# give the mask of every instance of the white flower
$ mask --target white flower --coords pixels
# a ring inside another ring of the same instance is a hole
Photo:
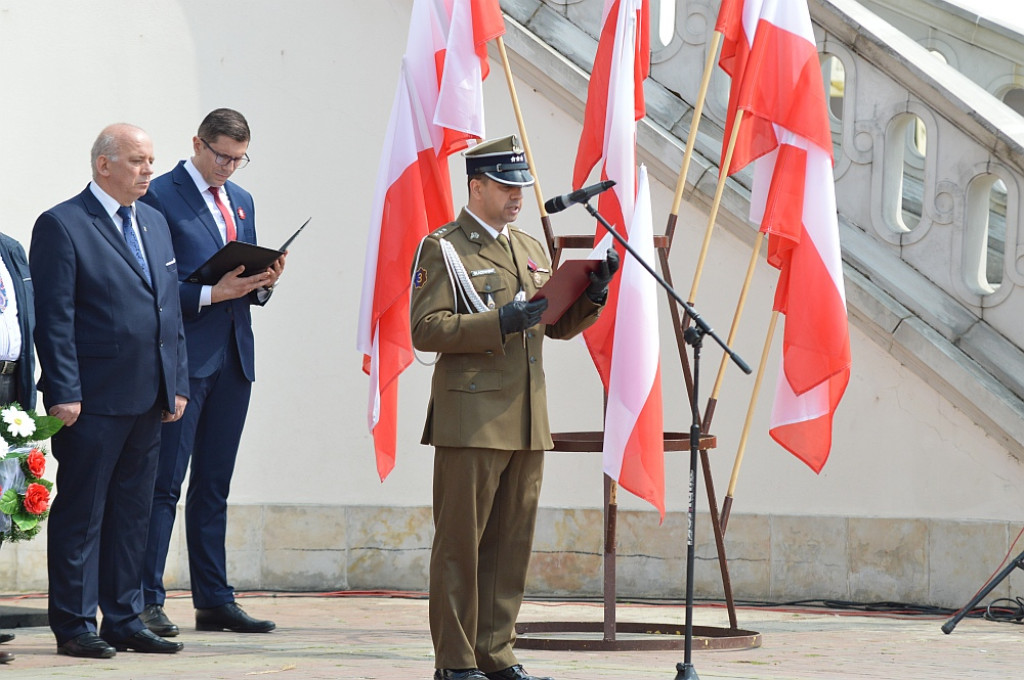
[[[10,446],[1,434],[0,437],[0,452],[5,452],[10,450]]]
[[[11,434],[18,437],[26,437],[30,436],[35,432],[36,428],[34,420],[23,410],[11,408],[0,411],[0,415],[6,423]]]

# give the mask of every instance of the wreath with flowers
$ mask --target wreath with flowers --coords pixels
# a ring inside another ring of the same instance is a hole
[[[39,533],[42,521],[48,516],[53,483],[43,478],[46,464],[46,452],[42,444],[62,427],[62,422],[56,417],[36,414],[33,410],[25,410],[16,402],[0,409],[0,452],[6,451],[0,462],[0,537],[5,543],[29,540]]]

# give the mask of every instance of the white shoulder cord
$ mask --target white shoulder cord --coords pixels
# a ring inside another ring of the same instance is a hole
[[[438,241],[441,249],[452,290],[454,304],[458,307],[459,300],[463,301],[471,313],[485,312],[491,310],[482,300],[470,281],[464,265],[452,245],[446,240],[441,237]],[[433,361],[427,362],[421,359],[415,347],[413,347],[414,356],[419,363],[426,366],[432,366],[440,359],[441,353],[437,353]],[[413,277],[415,277],[422,249],[424,238],[417,249],[416,261],[413,267]],[[410,284],[410,305],[413,287]]]
[[[450,279],[454,276],[459,284],[459,292],[462,299],[471,313],[477,313],[490,311],[488,306],[484,303],[470,281],[463,263],[451,243],[443,239],[439,239],[442,252]]]

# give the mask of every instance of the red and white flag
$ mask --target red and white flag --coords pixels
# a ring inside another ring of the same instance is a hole
[[[617,183],[613,190],[604,192],[599,198],[598,209],[608,222],[617,228],[626,227],[625,217],[632,215],[636,183],[635,122],[645,116],[643,81],[649,73],[649,0],[606,0],[602,31],[589,84],[583,127],[574,168],[573,185],[575,189],[582,187],[593,168],[601,162],[601,180],[610,179]],[[607,305],[599,321],[583,333],[604,388],[608,390],[619,282],[618,276],[610,284]],[[595,238],[595,245],[605,234],[599,224]]]
[[[850,379],[851,356],[832,166],[832,145],[821,71],[806,0],[744,0],[741,7],[725,5],[719,19],[730,50],[725,65],[733,74],[729,120],[734,121],[736,109],[744,112],[730,174],[754,161],[754,177],[751,200],[751,217],[768,236],[768,262],[781,270],[773,308],[786,315],[782,360],[770,424],[771,437],[819,473],[830,454],[833,416]]]
[[[394,467],[396,457],[398,376],[413,360],[409,320],[410,267],[420,240],[435,228],[454,219],[447,156],[484,136],[482,81],[487,72],[486,41],[504,33],[504,23],[497,0],[414,0],[406,49],[380,163],[366,254],[356,348],[363,353],[363,369],[370,377],[368,424],[373,435],[378,473],[382,481]]]
[[[583,334],[607,393],[603,458],[605,472],[623,488],[653,504],[664,517],[664,456],[656,281],[633,258],[620,252],[623,257],[622,272],[613,279],[601,319]],[[648,0],[614,0],[606,3],[602,34],[589,87],[584,126],[574,170],[573,187],[580,188],[597,162],[601,162],[601,178],[615,180],[616,187],[600,196],[599,211],[649,263],[655,262],[646,171],[641,170],[642,190],[638,194],[636,162],[636,123],[645,113],[642,82],[649,70]],[[596,243],[605,236],[603,227],[598,227]]]
[[[607,112],[605,104],[608,100],[613,58],[616,45],[616,33],[619,27],[618,19],[622,9],[619,0],[606,0],[602,18],[602,30],[588,86],[588,95],[583,128],[574,167],[573,188],[578,189],[582,187],[590,173],[603,157],[606,146]],[[637,26],[632,63],[633,73],[632,79],[635,121],[645,116],[645,102],[643,82],[649,75],[650,66],[649,19],[649,0],[627,3],[636,14]],[[629,77],[618,68],[616,75]]]
[[[620,274],[619,305],[616,321],[605,421],[603,456],[604,472],[633,494],[653,504],[665,519],[663,417],[656,281],[634,257],[628,255],[623,262]],[[634,211],[629,226],[629,243],[648,264],[655,262],[651,205],[646,166],[640,166]]]

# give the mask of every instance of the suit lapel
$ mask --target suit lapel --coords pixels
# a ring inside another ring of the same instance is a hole
[[[509,237],[510,247],[513,253],[514,259],[514,270],[520,282],[531,279],[528,274],[523,268],[529,260],[529,258],[523,249],[521,245],[518,245],[516,234],[516,230],[509,226]]]
[[[198,216],[206,231],[218,249],[224,245],[220,231],[204,198],[184,166],[183,160],[172,171],[172,179],[182,201]]]
[[[144,212],[144,208],[140,209],[141,204],[136,201],[136,217],[138,221],[139,231],[146,258],[145,258],[150,271],[151,286],[155,291],[156,287],[157,277],[153,273],[158,270],[154,267],[163,264],[155,262],[158,258],[157,249],[152,236],[149,230],[149,224]]]
[[[236,236],[237,240],[255,244],[256,242],[254,227],[252,225],[252,216],[244,209],[242,197],[237,190],[237,186],[231,182],[226,182],[224,186],[230,203],[229,207],[236,227]]]
[[[93,226],[121,256],[145,283],[146,278],[141,266],[129,249],[119,226],[117,226],[103,208],[98,199],[93,194],[88,187],[81,196],[87,210],[93,218]],[[140,234],[144,231],[140,226]]]
[[[3,240],[0,240],[0,255],[12,281],[12,289],[11,294],[15,296],[16,304],[25,300],[24,287],[24,281],[17,265],[14,261],[12,253]],[[25,324],[26,310],[18,308],[19,323],[23,337],[26,331]]]
[[[12,281],[17,304],[19,304],[18,313],[19,325],[22,336],[23,348],[25,342],[30,342],[32,335],[30,319],[34,318],[34,310],[31,304],[22,304],[28,301],[25,282],[25,274],[31,275],[27,270],[23,273],[20,262],[15,262],[14,252],[0,239],[0,249],[3,253],[3,257]],[[22,354],[25,355],[24,348]]]
[[[461,228],[467,236],[468,241],[478,246],[480,256],[511,272],[516,273],[515,264],[504,249],[473,216],[463,211],[457,221]]]

